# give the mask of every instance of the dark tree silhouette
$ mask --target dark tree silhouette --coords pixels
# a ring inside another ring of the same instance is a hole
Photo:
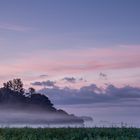
[[[12,89],[12,85],[13,85],[11,80],[6,83],[3,83],[4,88],[7,89]]]
[[[31,87],[27,90],[29,90],[29,94],[31,95],[35,93],[36,92],[34,88]]]
[[[11,80],[6,83],[2,84],[4,85],[4,88],[17,92],[22,93],[23,95],[24,91],[23,84],[21,80],[22,79],[17,79],[19,78]]]
[[[59,119],[59,117],[55,119],[53,119],[53,122],[60,123],[76,123],[83,124],[84,120],[80,118],[75,116],[70,115],[64,111],[63,110],[59,110],[54,107],[53,104],[47,96],[39,93],[33,94],[35,93],[35,89],[31,87],[28,91],[28,94],[24,92],[23,85],[21,79],[14,79],[2,84],[5,86],[2,88],[0,88],[0,109],[5,111],[10,109],[11,111],[16,112],[14,111],[26,112],[30,114],[35,113],[33,114],[37,114],[37,116],[35,116],[37,122],[39,119],[39,123],[42,122],[43,122],[44,125],[44,120],[40,120],[40,118],[38,118],[38,114],[41,113],[46,113],[46,116],[48,113],[52,113],[52,115],[61,116]],[[18,115],[14,118],[10,118],[12,122],[15,122],[16,119],[15,118],[17,117],[18,122],[22,123],[27,122],[25,123],[34,122],[34,123],[36,122],[31,120],[33,119],[28,119],[23,117],[22,120]],[[50,123],[51,123],[49,119],[48,121],[46,117],[45,122]],[[10,113],[6,114],[9,115],[9,114]]]

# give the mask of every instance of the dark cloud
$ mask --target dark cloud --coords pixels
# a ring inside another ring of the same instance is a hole
[[[87,82],[87,80],[81,77],[82,78],[77,79],[80,81]]]
[[[113,85],[109,85],[106,89],[106,93],[111,96],[113,96],[121,98],[140,98],[140,88],[128,86],[125,86],[121,88],[118,88]]]
[[[74,83],[76,83],[77,79],[73,77],[66,77],[61,80],[63,80],[67,82]]]
[[[79,81],[83,81],[84,79],[83,78],[79,78]]]
[[[49,76],[45,74],[38,76],[41,78],[45,78]]]
[[[75,83],[81,81],[87,81],[82,78],[79,78],[69,77],[65,77],[61,80],[71,83]]]
[[[100,78],[106,80],[107,80],[107,74],[101,72],[99,75]]]
[[[40,82],[36,81],[38,82],[31,83],[31,85],[36,86],[42,86],[55,87],[55,84],[56,82],[48,80],[49,81],[44,81]]]
[[[121,105],[124,102],[130,102],[136,100],[134,101],[140,102],[140,88],[128,86],[125,86],[121,88],[116,87],[113,85],[108,85],[106,89],[102,90],[104,89],[98,87],[94,84],[92,84],[88,86],[84,86],[79,89],[73,89],[66,87],[62,89],[58,87],[55,87],[51,89],[45,88],[39,91],[40,92],[47,95],[55,104],[70,104],[68,105],[77,104],[86,104],[103,103],[117,103]]]

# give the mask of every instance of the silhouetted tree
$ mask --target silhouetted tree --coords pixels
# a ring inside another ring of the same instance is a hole
[[[24,92],[23,84],[21,80],[22,79],[17,79],[19,78],[11,80],[6,83],[2,84],[4,85],[4,88],[9,89],[13,91],[18,92],[23,94]]]
[[[31,95],[35,93],[35,89],[31,87],[28,89],[30,94]]]

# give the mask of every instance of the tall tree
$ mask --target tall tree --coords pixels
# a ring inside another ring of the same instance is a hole
[[[22,79],[17,79],[19,78],[15,79],[14,79],[7,82],[3,84],[4,86],[4,88],[9,89],[13,91],[18,92],[23,94],[24,92],[23,84],[21,80]]]

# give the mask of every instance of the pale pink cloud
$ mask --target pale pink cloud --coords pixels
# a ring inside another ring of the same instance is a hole
[[[108,71],[112,70],[116,74],[117,71],[124,70],[126,69],[128,73],[129,72],[133,71],[133,69],[138,68],[140,68],[140,46],[133,46],[129,47],[120,47],[115,49],[111,48],[102,48],[74,50],[71,49],[67,50],[48,50],[44,49],[44,50],[38,52],[34,52],[23,57],[10,65],[1,65],[0,74],[0,76],[4,75],[8,77],[8,75],[27,77],[25,79],[29,81],[34,80],[35,80],[34,76],[44,73],[47,73],[48,75],[52,75],[55,77],[62,77],[66,75],[90,75],[89,73],[93,72]],[[91,77],[93,77],[92,74]]]
[[[140,67],[140,61],[139,48],[135,49],[110,49],[99,49],[79,50],[69,50],[52,52],[46,53],[46,55],[43,53],[39,56],[37,60],[35,61],[37,65],[34,65],[35,68],[38,69],[47,71],[46,70],[54,72],[78,72],[95,70],[99,69],[120,69],[131,68]]]
[[[36,53],[36,52],[28,56],[27,56],[15,64],[13,64],[13,71],[23,72],[26,71],[36,71],[54,73],[65,73],[63,72],[70,73],[75,72],[90,71],[108,69],[124,69],[140,67],[140,50],[139,48],[131,49],[113,49],[109,48],[111,49],[97,49],[77,50],[68,50],[62,51],[48,50],[44,50]]]

